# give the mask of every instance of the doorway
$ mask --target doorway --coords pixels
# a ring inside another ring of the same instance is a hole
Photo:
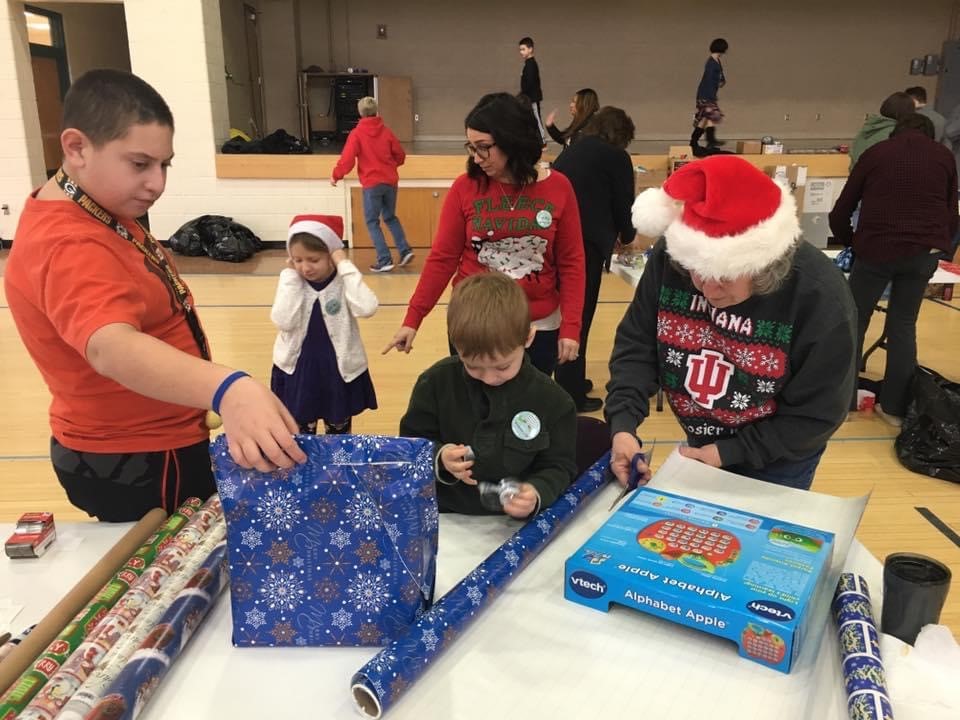
[[[257,138],[262,137],[264,125],[264,109],[263,86],[261,58],[260,52],[257,10],[248,4],[244,4],[244,24],[246,40],[248,67],[250,85],[252,135]]]
[[[55,173],[61,162],[60,130],[63,108],[63,99],[69,86],[69,76],[62,17],[59,13],[32,6],[25,6],[25,12],[35,92],[40,125],[45,166],[48,178]]]

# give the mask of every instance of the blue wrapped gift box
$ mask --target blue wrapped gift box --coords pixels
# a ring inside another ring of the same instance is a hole
[[[215,477],[226,518],[234,646],[382,646],[402,634],[432,603],[436,564],[438,516],[430,441],[379,436],[297,436],[297,442],[309,457],[305,464],[269,473],[241,468],[229,456],[225,437],[220,435],[211,446]]]

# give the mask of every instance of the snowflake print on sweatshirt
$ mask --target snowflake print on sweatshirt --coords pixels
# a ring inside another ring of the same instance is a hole
[[[740,426],[773,414],[776,410],[775,396],[784,383],[788,370],[788,352],[794,326],[780,321],[755,318],[735,311],[715,308],[698,292],[663,285],[660,292],[657,325],[657,341],[663,375],[661,381],[672,408],[687,432],[694,435],[715,439],[734,435]]]

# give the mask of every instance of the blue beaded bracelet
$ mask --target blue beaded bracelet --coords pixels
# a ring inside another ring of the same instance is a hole
[[[212,408],[215,413],[220,414],[220,405],[224,395],[229,388],[238,380],[244,377],[249,377],[248,373],[241,371],[235,371],[223,380],[215,392],[212,401]]]

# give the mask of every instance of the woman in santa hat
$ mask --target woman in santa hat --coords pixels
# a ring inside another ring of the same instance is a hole
[[[621,483],[626,483],[631,461],[641,448],[635,431],[649,414],[649,397],[662,388],[688,439],[680,454],[716,467],[766,481],[808,489],[828,440],[846,417],[855,377],[856,316],[851,294],[842,274],[820,250],[801,240],[795,202],[788,188],[781,186],[737,156],[714,156],[682,166],[661,188],[644,191],[633,204],[633,222],[640,234],[662,238],[654,245],[634,298],[618,328],[610,363],[611,375],[605,409],[613,440],[611,467]],[[636,467],[649,480],[649,469],[641,462]]]

